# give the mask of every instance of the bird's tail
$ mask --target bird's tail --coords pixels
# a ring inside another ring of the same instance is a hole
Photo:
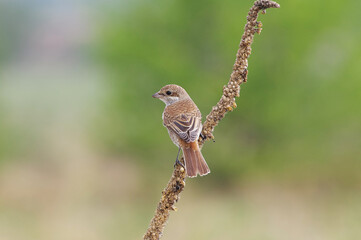
[[[198,173],[201,176],[206,175],[211,172],[210,171],[210,170],[198,146],[198,145],[197,141],[190,143],[183,147],[182,146],[183,155],[184,153],[186,172],[188,177],[196,177]]]

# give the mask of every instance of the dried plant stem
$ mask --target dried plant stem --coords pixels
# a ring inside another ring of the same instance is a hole
[[[239,97],[241,84],[247,81],[248,65],[248,58],[251,53],[251,46],[255,33],[260,34],[262,24],[257,19],[259,11],[265,12],[266,8],[280,8],[279,4],[275,2],[267,0],[257,0],[248,13],[247,20],[236,57],[236,60],[228,84],[223,87],[223,93],[221,98],[217,104],[213,107],[211,111],[207,116],[203,126],[202,133],[205,138],[198,138],[199,146],[202,147],[206,139],[214,139],[213,132],[214,129],[227,112],[231,111],[237,106],[234,98]],[[146,240],[158,240],[161,236],[171,210],[176,210],[174,204],[179,200],[179,195],[185,187],[185,179],[186,175],[183,167],[177,165],[174,170],[172,176],[165,189],[163,190],[161,199],[156,210],[155,214],[143,239]],[[183,157],[180,161],[184,163]]]
[[[257,19],[259,11],[265,12],[265,9],[270,8],[280,8],[279,4],[275,2],[266,0],[258,0],[250,10],[247,17],[247,22],[244,29],[244,33],[241,39],[240,46],[238,50],[233,68],[228,84],[223,87],[223,93],[221,98],[217,104],[212,108],[211,112],[207,115],[206,120],[203,125],[202,133],[206,138],[199,138],[199,144],[201,147],[206,139],[214,139],[213,132],[214,128],[218,125],[219,121],[224,117],[226,113],[237,107],[235,100],[236,97],[239,97],[241,84],[247,81],[248,68],[248,58],[251,53],[251,45],[253,41],[254,35],[256,33],[260,34],[262,25]]]
[[[178,165],[176,165],[172,175],[166,187],[162,192],[162,196],[160,202],[159,202],[154,216],[151,221],[150,225],[147,230],[147,231],[143,238],[145,240],[158,240],[161,236],[164,228],[169,216],[171,210],[176,211],[174,204],[178,201],[179,195],[185,187],[185,180],[186,174],[184,168]],[[184,164],[183,156],[180,161]]]

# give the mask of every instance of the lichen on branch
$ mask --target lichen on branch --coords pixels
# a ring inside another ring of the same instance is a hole
[[[251,46],[255,33],[260,34],[262,28],[262,23],[257,20],[259,12],[265,13],[266,8],[280,8],[279,4],[275,2],[267,0],[257,0],[248,13],[247,20],[236,57],[232,72],[229,81],[227,85],[223,86],[223,93],[218,103],[213,107],[211,111],[207,116],[202,129],[202,136],[198,140],[200,148],[201,148],[207,139],[214,139],[213,133],[214,129],[218,124],[221,119],[223,119],[226,113],[231,111],[237,106],[234,98],[239,97],[241,84],[247,81],[248,68],[248,58],[251,53]],[[176,164],[172,175],[166,187],[162,192],[162,196],[149,226],[143,238],[145,240],[158,240],[161,236],[170,214],[170,211],[175,211],[176,209],[174,205],[179,199],[179,194],[184,190],[186,174],[184,168]],[[184,164],[184,159],[179,160]]]

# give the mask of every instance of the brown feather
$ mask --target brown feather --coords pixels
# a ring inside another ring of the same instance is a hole
[[[175,145],[182,148],[185,161],[186,172],[189,177],[196,177],[198,174],[202,176],[208,174],[210,171],[200,151],[197,140],[198,140],[202,128],[201,117],[202,119],[201,113],[196,105],[182,87],[172,84],[163,87],[160,91],[153,95],[153,97],[158,98],[166,104],[162,117],[164,126],[168,129],[169,136]]]
[[[198,173],[201,176],[205,175],[211,172],[202,154],[199,149],[198,144],[197,142],[192,142],[190,143],[182,144],[182,149],[184,154],[186,171],[188,177],[196,177]]]

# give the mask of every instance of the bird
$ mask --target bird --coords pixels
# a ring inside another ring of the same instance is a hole
[[[198,143],[198,139],[201,133],[202,127],[201,118],[201,113],[196,105],[185,90],[181,87],[175,84],[171,84],[163,87],[151,97],[157,98],[165,103],[166,105],[162,115],[163,124],[167,129],[170,137],[174,144],[179,148],[175,165],[179,164],[185,168],[187,176],[191,178],[194,177],[206,175],[211,172],[200,150]],[[184,157],[185,166],[177,160],[181,149]]]

